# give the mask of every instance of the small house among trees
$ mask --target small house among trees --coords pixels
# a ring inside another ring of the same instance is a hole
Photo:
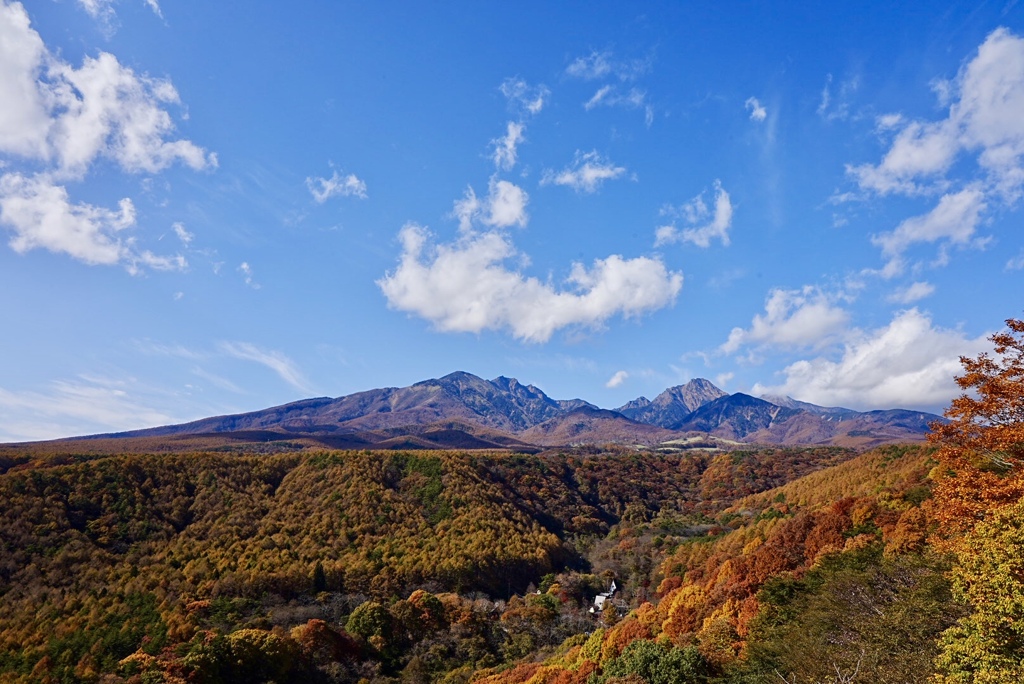
[[[611,599],[617,590],[616,582],[612,580],[608,591],[600,593],[595,597],[593,605],[590,610],[591,613],[599,612],[603,610],[605,606],[605,603]]]

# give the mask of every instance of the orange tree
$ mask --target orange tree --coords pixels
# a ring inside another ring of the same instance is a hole
[[[954,400],[945,414],[950,422],[933,426],[932,441],[939,445],[938,455],[943,472],[936,488],[935,516],[940,524],[943,545],[954,553],[957,561],[952,573],[954,596],[972,607],[972,612],[943,634],[934,682],[945,684],[1008,684],[1024,681],[1024,321],[1009,319],[1006,330],[991,337],[996,357],[984,353],[975,358],[961,358],[965,373],[956,380],[966,393]]]
[[[949,422],[933,424],[930,440],[940,446],[938,457],[944,471],[936,489],[937,506],[935,512],[944,534],[965,532],[985,517],[988,511],[1015,502],[1024,496],[1024,320],[1008,319],[1006,330],[990,337],[996,357],[983,353],[976,358],[960,357],[965,373],[955,379],[965,393],[953,400],[945,415]]]

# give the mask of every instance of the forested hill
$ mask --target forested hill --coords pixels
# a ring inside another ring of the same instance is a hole
[[[835,447],[668,451],[588,446],[530,455],[494,451],[299,451],[264,455],[237,452],[143,455],[71,455],[14,446],[0,455],[0,683],[57,682],[150,683],[337,682],[369,684],[866,684],[1015,684],[1024,678],[1024,323],[1010,318],[1007,331],[992,336],[995,355],[962,360],[966,373],[956,380],[965,391],[934,427],[929,446],[888,445],[863,453]],[[749,396],[727,406],[719,396],[693,412],[708,419],[717,412],[737,425],[756,422],[763,406]],[[579,405],[570,411],[600,419],[600,411]]]
[[[627,562],[601,545],[622,526],[652,521],[668,530],[669,539],[700,537],[722,528],[715,518],[734,501],[852,457],[852,452],[834,448],[661,455],[594,451],[539,456],[444,452],[330,452],[262,457],[206,454],[9,460],[0,481],[0,681],[38,681],[44,674],[60,681],[94,680],[100,673],[129,672],[122,660],[134,652],[169,658],[178,653],[202,651],[203,640],[245,629],[298,628],[312,618],[342,621],[370,596],[385,604],[421,589],[504,600],[551,573],[569,573],[578,609],[608,582],[592,574],[601,566],[638,596],[649,590],[660,547]],[[527,646],[510,646],[491,634],[475,656],[457,656],[477,665],[496,664]],[[394,668],[407,663],[369,647],[350,666]],[[202,665],[175,663],[181,671],[200,672]],[[569,635],[561,627],[544,638]]]

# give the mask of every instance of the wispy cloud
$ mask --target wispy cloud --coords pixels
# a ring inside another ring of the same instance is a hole
[[[117,0],[77,0],[78,4],[93,18],[99,20],[104,24],[108,31],[112,31],[115,28],[113,23],[116,18],[116,13],[114,9]],[[158,17],[163,19],[163,15],[158,0],[143,0],[143,3]]]
[[[239,394],[245,394],[246,392],[233,382],[228,379],[208,371],[200,367],[196,366],[191,369],[191,373],[197,377],[205,380],[217,388]]]
[[[332,197],[341,196],[353,196],[362,199],[367,199],[367,188],[366,183],[354,174],[350,174],[343,176],[335,169],[330,178],[318,177],[307,177],[305,182],[310,193],[318,204],[322,204]]]
[[[897,290],[888,297],[888,301],[905,305],[913,303],[930,296],[935,292],[935,286],[928,282],[918,281]]]
[[[565,73],[572,77],[588,80],[594,80],[609,77],[615,77],[622,81],[632,81],[648,73],[653,65],[650,58],[625,60],[617,58],[609,51],[592,51],[590,54],[578,57],[567,66]]]
[[[144,0],[145,5],[150,8],[159,18],[163,19],[162,11],[159,4],[157,0]]]
[[[42,391],[10,391],[0,387],[0,411],[5,416],[0,428],[0,441],[19,441],[40,440],[143,428],[179,422],[173,415],[152,405],[153,398],[148,391],[133,380],[121,380],[98,376],[80,375],[72,379],[55,381]]]
[[[839,86],[838,94],[832,92],[833,76],[830,72],[826,77],[826,81],[821,93],[821,98],[817,110],[817,114],[827,121],[844,120],[850,117],[850,100],[860,86],[860,78],[856,76],[845,79]]]
[[[509,104],[522,114],[535,115],[541,112],[550,96],[550,92],[546,86],[540,85],[533,87],[529,86],[526,81],[520,78],[509,78],[504,81],[499,89],[509,102]]]
[[[1024,269],[1024,249],[1015,257],[1010,259],[1007,263],[1005,267],[1006,270],[1020,270]]]
[[[622,385],[629,377],[629,373],[624,370],[618,370],[606,383],[606,388],[613,389]]]
[[[577,150],[572,164],[561,171],[545,170],[541,180],[542,185],[554,184],[570,187],[577,192],[592,193],[596,192],[605,181],[620,178],[625,174],[627,168],[615,164],[602,158],[596,150],[585,153]]]
[[[171,225],[176,235],[185,247],[189,247],[195,236],[185,228],[184,224],[177,222]]]
[[[763,122],[767,117],[767,109],[760,103],[758,99],[754,97],[750,97],[745,102],[744,107],[750,112],[749,116],[751,120],[758,122]]]
[[[976,230],[987,207],[984,190],[975,185],[958,192],[944,195],[940,198],[939,202],[929,213],[904,220],[894,231],[873,236],[872,243],[882,248],[883,254],[889,261],[884,272],[891,276],[902,272],[903,253],[914,244],[939,242],[943,245],[970,246],[984,246],[984,240],[979,242],[975,237]]]
[[[307,394],[312,392],[310,384],[296,364],[282,352],[274,350],[266,350],[247,342],[234,342],[224,341],[219,344],[219,349],[226,354],[236,359],[253,362],[262,365],[276,373],[282,380],[300,392]]]
[[[147,339],[134,341],[134,347],[140,352],[147,355],[158,356],[166,356],[194,360],[199,360],[207,358],[208,354],[204,352],[190,348],[180,344],[166,344]]]
[[[602,85],[583,105],[585,110],[589,111],[597,107],[621,107],[629,109],[643,109],[645,117],[645,124],[650,127],[654,119],[654,110],[647,100],[647,94],[643,89],[635,87],[626,88],[625,84],[636,80],[650,71],[653,61],[649,58],[645,59],[625,60],[618,59],[609,51],[594,51],[587,55],[579,57],[569,64],[565,73],[569,76],[589,81],[611,79],[615,82]]]
[[[524,124],[509,121],[507,125],[506,135],[491,141],[494,151],[491,157],[497,169],[508,171],[513,168],[517,159],[517,146],[525,140],[524,132],[525,128]]]
[[[237,270],[242,274],[245,285],[253,289],[260,289],[261,286],[255,281],[252,266],[247,262],[242,262],[239,266]]]
[[[616,85],[605,85],[598,89],[590,99],[583,104],[584,110],[589,111],[597,107],[620,107],[628,109],[643,109],[645,114],[645,123],[648,127],[653,123],[654,111],[647,101],[646,91],[636,88],[631,88],[623,93]]]

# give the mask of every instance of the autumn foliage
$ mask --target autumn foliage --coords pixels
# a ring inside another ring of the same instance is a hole
[[[975,358],[961,358],[965,373],[956,380],[965,393],[953,401],[946,413],[951,422],[935,427],[932,440],[941,446],[938,455],[944,469],[937,490],[935,516],[941,523],[938,544],[954,553],[957,561],[952,574],[955,596],[972,611],[942,635],[936,682],[947,684],[1000,684],[1020,681],[1024,676],[1024,554],[1024,320],[1009,319],[1005,330],[992,336],[995,357],[984,353]]]
[[[666,454],[610,447],[531,455],[474,452],[312,452],[287,454],[87,455],[6,454],[0,469],[0,682],[399,682],[406,684],[698,684],[746,682],[934,681],[949,684],[1017,682],[1024,673],[1024,508],[1024,322],[1010,320],[990,354],[964,360],[963,396],[954,401],[928,446],[887,446],[862,454],[835,448],[758,448]],[[592,614],[593,598],[614,579],[620,591]]]

